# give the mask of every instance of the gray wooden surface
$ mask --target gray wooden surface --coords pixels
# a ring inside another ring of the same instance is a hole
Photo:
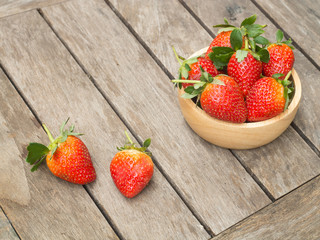
[[[137,197],[131,200],[124,198],[116,188],[110,175],[109,168],[110,163],[116,151],[116,147],[124,145],[125,137],[124,132],[126,128],[102,96],[42,18],[38,12],[33,11],[20,15],[16,15],[0,21],[1,34],[6,38],[10,38],[10,42],[0,44],[1,53],[4,67],[10,74],[34,110],[43,122],[57,135],[58,125],[68,116],[74,121],[78,131],[87,133],[83,139],[89,150],[98,176],[95,182],[87,186],[88,190],[92,194],[103,210],[103,213],[109,215],[111,220],[126,239],[149,239],[155,236],[159,239],[166,239],[170,237],[178,239],[207,239],[208,235],[203,228],[162,175],[155,168],[155,174],[148,188]],[[13,31],[9,31],[10,23],[18,28]],[[12,54],[20,56],[16,59],[11,58]],[[32,41],[28,41],[29,36],[33,36]],[[20,140],[30,139],[25,137]],[[15,71],[18,67],[20,71]]]
[[[294,191],[285,196],[277,202],[267,207],[229,229],[222,234],[215,237],[211,240],[227,240],[231,239],[236,240],[244,239],[249,240],[261,239],[262,240],[279,239],[283,240],[320,239],[320,210],[319,206],[320,200],[320,177],[317,177]]]
[[[85,1],[72,2],[43,9],[44,14],[67,45],[96,81],[99,87],[123,118],[137,134],[140,139],[145,139],[151,134],[154,145],[152,149],[155,158],[165,173],[175,184],[186,201],[216,234],[271,202],[228,150],[221,149],[207,143],[194,134],[192,130],[187,127],[178,107],[175,90],[167,77],[123,25],[103,1],[98,0],[89,2]],[[112,48],[105,48],[106,44]],[[126,53],[122,56],[119,52]],[[229,208],[223,208],[226,204]],[[108,32],[103,30],[108,28]]]
[[[61,3],[68,0],[0,0],[0,18],[12,15],[21,13],[49,5]]]
[[[116,0],[32,0],[0,1],[0,143],[1,158],[0,173],[0,238],[44,239],[210,239],[284,239],[318,239],[320,226],[319,212],[320,134],[320,108],[316,90],[320,87],[319,75],[318,42],[314,42],[312,52],[309,47],[312,38],[317,39],[319,24],[313,27],[310,22],[317,24],[320,11],[318,2],[309,0],[302,4],[297,1],[282,1],[276,12],[275,0],[266,5],[263,1],[207,0],[120,1]],[[178,64],[173,54],[172,45],[180,55],[187,56],[209,44],[217,31],[212,25],[221,23],[226,16],[234,25],[255,12],[258,16],[258,23],[268,23],[268,38],[275,41],[274,34],[279,25],[295,42],[295,68],[301,77],[303,97],[300,108],[292,126],[280,137],[266,146],[248,151],[232,151],[214,146],[201,139],[192,131],[184,120],[170,78],[177,76]],[[76,130],[86,134],[82,137],[90,152],[98,176],[95,182],[84,187],[71,184],[54,177],[44,164],[36,173],[30,173],[30,166],[24,162],[28,141],[49,142],[38,121],[45,122],[55,135],[59,126],[68,116],[76,126]],[[109,172],[109,165],[116,150],[125,141],[124,130],[128,131],[140,143],[148,137],[152,138],[151,149],[156,166],[154,176],[146,189],[134,199],[125,199],[114,185]],[[305,31],[310,38],[301,37]],[[288,26],[287,21],[294,23]],[[307,13],[313,15],[306,18]]]
[[[18,240],[19,238],[16,233],[9,221],[7,217],[5,215],[1,208],[0,209],[0,239],[13,240]]]

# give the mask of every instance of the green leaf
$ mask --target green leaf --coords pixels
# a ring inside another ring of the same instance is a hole
[[[252,25],[256,20],[257,16],[255,14],[243,20],[243,23],[242,21],[241,26],[243,26]]]
[[[214,79],[212,82],[212,84],[220,85],[225,86],[225,83],[222,81],[218,79]]]
[[[45,158],[45,156],[41,157],[41,159],[37,162],[35,163],[31,169],[31,173],[32,172],[36,171],[41,164]]]
[[[219,29],[218,34],[222,32],[232,31],[236,28],[234,27],[227,27]]]
[[[182,68],[181,71],[182,76],[186,79],[188,79],[189,75],[188,70],[186,68]]]
[[[194,87],[193,86],[189,86],[185,88],[184,91],[189,94],[192,94],[194,90]]]
[[[185,93],[181,95],[182,98],[189,99],[193,98],[197,96],[197,94],[191,94]]]
[[[69,116],[65,122],[64,121],[60,128],[60,133],[63,133],[65,126],[69,120],[70,117]]]
[[[289,102],[289,98],[288,89],[286,86],[284,89],[284,97],[286,101],[285,104],[284,110],[286,110],[288,108]]]
[[[280,43],[282,40],[284,36],[283,32],[279,29],[278,29],[276,33],[276,39],[277,43]]]
[[[30,143],[27,148],[28,152],[27,159],[26,157],[26,162],[27,162],[31,165],[32,165],[37,161],[43,156],[48,154],[50,150],[45,145],[37,143]]]
[[[220,24],[212,26],[215,28],[219,28],[224,27],[222,28],[231,27],[235,27],[235,26],[228,24]]]
[[[213,61],[214,65],[219,69],[220,69],[225,66],[227,66],[228,63],[231,57],[234,53],[234,51],[232,48],[226,47],[213,47],[213,53],[212,51],[209,55],[209,58]]]
[[[191,69],[189,65],[190,64],[185,64],[184,67],[187,71],[191,71]]]
[[[236,58],[238,61],[239,62],[243,61],[247,56],[248,55],[248,51],[244,50],[237,50],[236,53]]]
[[[230,42],[232,47],[235,51],[239,49],[241,49],[243,42],[242,38],[242,34],[240,30],[240,29],[237,28],[235,29],[231,32],[230,38]]]
[[[151,139],[149,138],[145,140],[143,144],[143,146],[144,148],[148,148],[149,147],[151,143]]]
[[[258,36],[254,38],[255,42],[258,44],[264,45],[268,45],[270,43],[269,40],[262,36]]]
[[[249,25],[245,28],[247,29],[248,37],[250,37],[254,38],[260,35],[265,32],[264,31],[263,28],[267,26],[266,25],[252,24],[253,25]]]
[[[271,78],[278,79],[283,76],[285,75],[281,73],[275,73],[277,74],[273,74],[272,76],[273,77]]]
[[[255,39],[249,39],[249,43],[253,52],[257,51],[256,50],[256,44],[254,40]]]
[[[204,82],[201,82],[194,84],[193,88],[194,86],[194,89],[198,89],[204,85],[206,83]]]
[[[229,24],[228,20],[224,17],[224,20],[225,24]]]
[[[265,63],[268,63],[270,59],[270,57],[269,53],[267,49],[261,48],[263,49],[261,49],[257,52],[258,56],[259,54],[260,60],[261,61]]]

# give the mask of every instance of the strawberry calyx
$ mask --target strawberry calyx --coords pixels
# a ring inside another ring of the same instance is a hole
[[[178,55],[174,47],[172,47],[173,50],[176,58],[180,65],[180,67],[178,71],[179,75],[178,78],[181,79],[183,78],[188,79],[189,77],[189,71],[191,71],[191,64],[196,63],[198,60],[199,56],[194,57],[187,59]],[[182,86],[180,82],[179,85],[180,90]],[[175,83],[175,88],[177,85],[177,83]],[[181,61],[182,59],[182,63]]]
[[[125,133],[125,134],[127,138],[127,141],[123,147],[117,147],[117,149],[118,151],[129,150],[131,149],[139,151],[144,153],[151,157],[152,155],[153,154],[149,151],[146,151],[148,147],[149,147],[151,143],[151,139],[149,138],[145,140],[142,147],[136,147],[134,142],[131,139],[126,130]]]
[[[249,51],[253,56],[253,57],[260,61],[267,63],[270,59],[269,52],[264,48],[269,44],[269,40],[260,35],[266,31],[262,30],[268,25],[260,25],[255,23],[257,16],[253,15],[241,21],[242,22],[239,28],[229,24],[225,18],[225,24],[216,25],[212,27],[222,27],[218,32],[225,31],[232,31],[230,35],[230,41],[231,47],[213,47],[211,52],[208,56],[213,62],[216,67],[220,70],[227,65],[232,55],[236,52],[236,57],[239,63],[240,62],[245,59]],[[243,39],[245,42],[245,47],[242,49]]]
[[[291,99],[290,96],[293,91],[294,91],[294,87],[290,87],[290,85],[293,83],[289,80],[288,80],[291,75],[292,71],[289,71],[285,78],[283,80],[279,79],[280,77],[284,76],[283,74],[279,73],[272,75],[272,79],[273,78],[284,87],[284,97],[286,101],[285,104],[284,110],[286,110],[288,107],[289,103]]]
[[[213,84],[221,85],[225,85],[224,82],[215,77],[212,77],[212,75],[204,70],[200,65],[200,68],[201,74],[200,81],[196,80],[182,80],[180,79],[172,80],[172,82],[177,83],[193,83],[195,84],[184,89],[185,93],[180,96],[183,98],[190,99],[196,97],[197,97],[196,103],[198,103],[200,99],[201,94],[204,90],[208,84],[212,83]]]
[[[51,143],[47,146],[44,145],[39,143],[30,143],[27,148],[28,152],[27,159],[26,157],[26,162],[33,166],[31,169],[32,172],[37,170],[40,165],[49,153],[50,155],[51,153],[50,160],[58,148],[59,144],[65,142],[68,136],[73,135],[71,136],[75,136],[84,135],[80,133],[75,133],[73,132],[74,128],[73,124],[68,130],[64,130],[65,126],[68,122],[69,118],[61,125],[60,130],[60,135],[56,138],[54,139],[51,133],[45,124],[42,124],[42,125],[48,136]]]
[[[283,41],[284,35],[283,33],[279,28],[276,33],[276,43],[273,44],[281,45],[280,46],[284,44],[285,44],[291,48],[292,50],[296,49],[292,46],[292,41],[289,37],[289,39],[285,41]],[[267,44],[270,46],[272,43]]]

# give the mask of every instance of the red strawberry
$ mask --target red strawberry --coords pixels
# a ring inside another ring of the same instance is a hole
[[[245,97],[247,96],[248,92],[254,83],[259,79],[262,72],[262,64],[259,60],[255,59],[249,51],[243,50],[238,50],[237,52],[232,55],[227,66],[227,71],[229,76],[233,77],[238,84],[241,90],[242,90]],[[239,58],[236,54],[240,51],[246,54],[246,57]]]
[[[200,80],[201,75],[200,66],[207,72],[213,76],[215,76],[219,74],[218,70],[216,68],[212,62],[212,61],[202,57],[198,57],[197,59],[198,61],[190,65],[191,70],[188,73],[188,80]],[[194,84],[190,83],[182,83],[182,86],[185,88]],[[185,79],[182,75],[182,78],[180,79]]]
[[[242,123],[246,121],[247,115],[247,111],[243,95],[240,89],[234,79],[228,76],[224,75],[219,75],[214,78],[212,83],[208,83],[201,95],[200,100],[201,106],[203,110],[211,116],[221,120],[233,122],[238,123]],[[221,81],[224,84],[215,84],[215,80]]]
[[[38,143],[30,143],[27,149],[29,152],[26,161],[32,165],[34,165],[30,171],[35,171],[45,158],[49,169],[56,176],[67,181],[78,184],[86,184],[96,180],[96,173],[92,163],[88,149],[85,145],[76,135],[82,135],[77,133],[73,133],[74,126],[71,126],[69,130],[63,130],[68,120],[63,123],[60,129],[61,133],[56,139],[53,138],[50,132],[44,124],[43,126],[49,136],[50,142],[48,147]]]
[[[212,47],[231,47],[230,38],[231,32],[233,31],[222,31],[214,38],[209,47],[205,55],[206,60],[207,59],[210,59],[208,55],[212,52]]]
[[[281,73],[285,76],[281,77],[284,78],[292,68],[295,60],[293,51],[292,50],[289,46],[283,43],[276,43],[272,44],[267,48],[269,52],[270,58],[270,59],[268,63],[263,63],[263,74],[268,77],[270,77],[277,73]]]
[[[141,192],[149,182],[151,180],[153,173],[153,163],[151,157],[150,158],[151,152],[146,152],[146,148],[150,145],[151,140],[147,139],[144,143],[142,148],[137,148],[129,137],[127,133],[125,133],[130,143],[121,148],[118,148],[119,152],[115,155],[111,162],[110,167],[111,176],[116,186],[123,195],[129,198],[131,198],[135,196]]]
[[[261,121],[269,119],[275,117],[286,109],[288,102],[288,94],[293,90],[286,88],[291,82],[286,80],[290,77],[291,72],[289,72],[284,81],[270,77],[265,77],[258,80],[253,86],[249,92],[246,100],[248,112],[248,121]]]

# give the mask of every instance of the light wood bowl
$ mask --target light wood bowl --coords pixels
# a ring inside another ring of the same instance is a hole
[[[185,99],[180,96],[184,93],[184,90],[178,88],[178,96],[181,110],[185,119],[191,128],[201,137],[209,142],[221,147],[232,149],[250,149],[259,147],[269,143],[278,137],[287,129],[294,118],[298,109],[301,97],[301,83],[298,75],[293,68],[291,78],[294,82],[294,86],[295,90],[293,98],[286,111],[275,117],[264,121],[248,123],[232,123],[216,119],[210,116],[200,108],[190,99]],[[206,53],[207,47],[198,51],[189,57],[192,57]]]

